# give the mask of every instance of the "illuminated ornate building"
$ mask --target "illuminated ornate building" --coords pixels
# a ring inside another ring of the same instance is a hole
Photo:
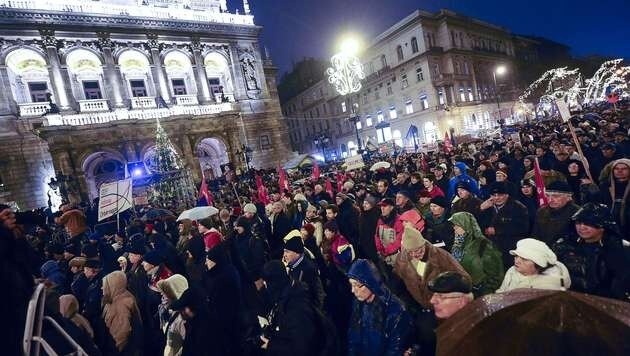
[[[282,121],[275,80],[276,69],[268,58],[262,56],[258,43],[261,27],[256,25],[245,0],[242,12],[228,13],[225,0],[63,0],[0,0],[0,173],[2,187],[0,201],[16,203],[20,208],[34,208],[54,204],[59,186],[75,199],[95,199],[101,183],[130,176],[130,166],[151,172],[154,153],[156,118],[160,121],[198,183],[203,169],[207,177],[221,175],[223,165],[229,162],[237,169],[245,167],[248,160],[253,167],[273,166],[287,157],[286,128]]]
[[[497,127],[499,117],[509,122],[514,119],[511,111],[514,95],[515,59],[514,35],[504,28],[446,10],[433,13],[419,10],[412,13],[366,43],[360,57],[366,77],[362,82],[362,89],[349,97],[339,96],[326,77],[283,103],[283,112],[287,120],[291,142],[294,149],[304,153],[321,151],[313,142],[322,132],[329,135],[331,143],[326,156],[330,158],[356,154],[358,146],[354,125],[346,118],[352,115],[358,115],[357,125],[363,148],[367,140],[375,145],[394,142],[399,146],[414,147],[413,138],[407,134],[412,125],[418,128],[416,139],[418,145],[434,143],[452,129],[456,135],[478,135]],[[495,74],[500,67],[506,68],[505,73]]]

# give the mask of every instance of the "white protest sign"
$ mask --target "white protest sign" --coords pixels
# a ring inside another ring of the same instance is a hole
[[[345,159],[346,171],[350,171],[350,170],[363,168],[365,166],[362,155],[354,155],[356,156],[352,156]]]
[[[132,181],[130,178],[124,180],[107,183],[102,184],[100,187],[98,213],[98,221],[99,221],[124,211],[132,207],[133,200],[132,193]]]
[[[563,100],[556,100],[555,102],[563,122],[567,122],[570,118],[571,116],[568,104]]]

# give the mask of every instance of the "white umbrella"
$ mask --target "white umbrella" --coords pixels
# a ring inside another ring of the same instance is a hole
[[[387,169],[391,167],[391,164],[388,162],[384,161],[380,161],[372,165],[370,169],[371,171],[375,171],[381,168]]]
[[[199,206],[201,207],[196,207],[182,212],[177,219],[178,222],[185,219],[194,220],[198,220],[206,218],[218,214],[219,210],[212,206]]]

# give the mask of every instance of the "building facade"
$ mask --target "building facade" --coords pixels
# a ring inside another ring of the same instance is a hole
[[[62,183],[76,201],[95,198],[102,183],[130,176],[130,167],[140,167],[150,174],[155,156],[154,149],[156,120],[159,119],[196,181],[200,181],[203,171],[206,177],[219,176],[228,161],[236,168],[273,166],[287,158],[286,128],[282,119],[275,81],[276,69],[268,58],[263,57],[258,43],[261,27],[256,25],[246,0],[243,13],[228,13],[225,0],[165,0],[37,1],[33,0],[15,1],[1,0],[0,5],[0,168],[1,188],[0,201],[14,203],[21,208],[46,207],[59,197],[58,185]]]
[[[303,152],[316,152],[321,149],[314,145],[313,138],[322,134],[329,135],[331,143],[326,158],[356,154],[360,139],[362,148],[369,142],[376,145],[386,142],[395,142],[398,146],[407,147],[430,145],[441,139],[452,128],[456,136],[467,135],[478,135],[499,125],[498,119],[502,118],[508,123],[516,118],[511,110],[516,89],[513,83],[515,52],[512,34],[506,29],[445,10],[435,13],[420,11],[414,12],[375,38],[360,56],[366,77],[362,82],[362,90],[348,97],[340,97],[326,78],[282,104],[293,149]],[[354,125],[347,117],[357,115],[358,140]],[[408,135],[411,125],[418,128],[418,135]],[[502,65],[508,70],[503,74],[496,74],[496,69]]]

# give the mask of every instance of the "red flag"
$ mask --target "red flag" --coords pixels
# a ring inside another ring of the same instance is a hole
[[[316,160],[313,160],[313,166],[312,177],[312,181],[317,181],[320,177],[320,170],[318,164]]]
[[[282,167],[278,166],[279,179],[278,184],[279,182],[279,188],[281,193],[284,193],[285,190],[289,190],[289,183],[287,178],[286,173]]]
[[[425,155],[423,153],[421,156],[421,163],[420,161],[422,171],[426,173],[428,170],[428,166]]]
[[[330,178],[326,178],[325,188],[326,192],[328,192],[331,197],[334,197],[332,184],[330,180]]]
[[[208,188],[205,177],[203,171],[202,172],[202,180],[199,192],[198,194],[199,198],[197,206],[204,204],[203,200],[201,199],[205,199],[205,203],[208,206],[213,205],[213,197],[211,193]]]
[[[538,159],[536,156],[534,164],[534,174],[537,193],[538,202],[540,207],[547,206],[548,202],[545,192],[545,187],[544,182],[539,165]]]
[[[444,149],[447,154],[453,150],[453,146],[451,141],[448,135],[448,132],[445,132],[444,145]]]
[[[268,197],[268,192],[262,181],[262,179],[257,173],[256,176],[256,183],[258,196],[258,200],[265,205],[269,204],[271,202],[270,201]]]
[[[346,177],[345,173],[338,172],[336,173],[337,187],[337,192],[341,192],[343,188],[343,183],[345,182],[346,178]]]

